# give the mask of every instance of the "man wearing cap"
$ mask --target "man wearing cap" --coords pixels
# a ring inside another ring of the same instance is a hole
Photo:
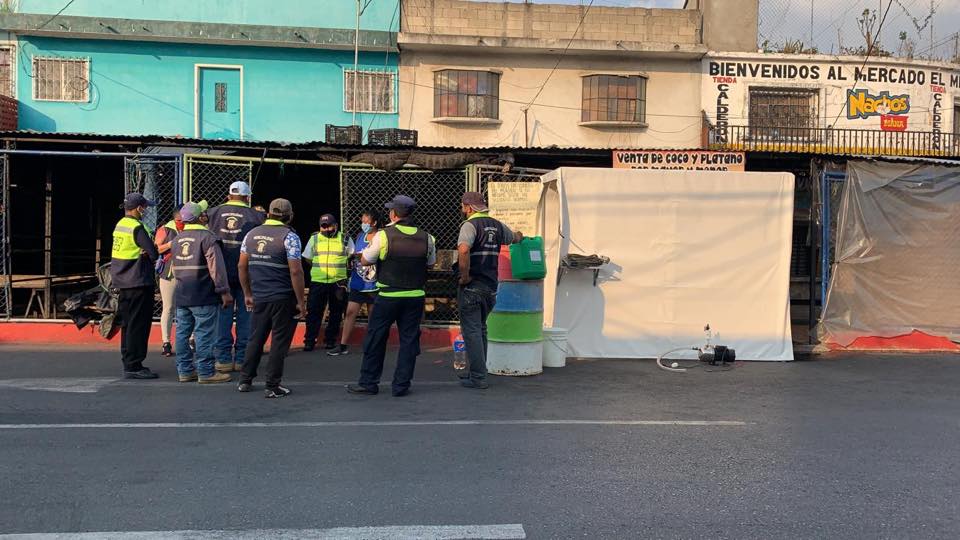
[[[329,305],[329,314],[325,337],[325,350],[337,347],[343,313],[346,303],[347,269],[349,257],[355,253],[354,241],[348,237],[345,241],[335,218],[332,214],[323,214],[320,219],[320,231],[312,234],[303,253],[303,259],[310,264],[310,287],[307,302],[306,330],[304,342],[304,352],[313,351],[319,335],[324,313]]]
[[[251,391],[267,338],[271,337],[271,347],[266,368],[265,398],[280,398],[290,394],[290,390],[280,385],[286,356],[298,321],[305,313],[304,292],[305,288],[300,239],[289,225],[293,217],[293,207],[287,199],[275,199],[270,204],[266,221],[249,232],[242,242],[239,263],[240,282],[245,294],[246,309],[253,312],[250,342],[246,354],[238,391],[243,392]]]
[[[230,382],[230,374],[216,372],[213,348],[216,337],[219,307],[233,303],[219,240],[216,236],[200,223],[201,217],[207,209],[207,201],[188,202],[180,209],[180,217],[184,224],[184,230],[174,239],[172,266],[176,280],[175,301],[177,308],[177,327],[176,331],[177,369],[180,382],[198,381],[201,385]],[[188,344],[191,334],[195,337],[195,353]]]
[[[124,379],[154,379],[158,376],[142,364],[147,355],[154,308],[155,263],[160,255],[142,221],[146,208],[155,206],[154,202],[147,199],[138,193],[130,193],[125,198],[123,204],[125,215],[117,224],[113,232],[111,264],[112,287],[118,290],[117,315],[121,329],[121,356],[124,368]]]
[[[489,215],[489,209],[480,192],[466,192],[461,199],[461,211],[467,218],[461,226],[458,239],[458,261],[453,270],[458,277],[457,307],[460,313],[461,331],[470,365],[469,374],[460,381],[465,388],[488,389],[486,378],[487,327],[486,319],[495,306],[498,283],[498,264],[501,245],[519,242],[524,236],[520,233],[515,233],[507,226]]]
[[[209,229],[221,240],[227,276],[234,302],[220,309],[215,351],[217,372],[240,371],[250,333],[250,316],[244,307],[244,296],[239,277],[238,268],[241,243],[247,233],[264,222],[264,214],[250,207],[251,188],[246,182],[237,181],[230,186],[226,203],[210,210],[207,214],[209,218]],[[236,336],[232,331],[236,319]]]
[[[392,223],[377,233],[361,254],[362,265],[378,265],[378,281],[379,295],[375,301],[364,342],[364,354],[358,383],[346,386],[349,393],[373,395],[378,393],[390,327],[397,323],[400,345],[392,386],[392,395],[399,398],[409,393],[417,357],[420,353],[420,324],[424,313],[425,295],[428,268],[436,263],[435,237],[416,227],[411,218],[417,205],[413,199],[404,195],[398,195],[386,205]]]

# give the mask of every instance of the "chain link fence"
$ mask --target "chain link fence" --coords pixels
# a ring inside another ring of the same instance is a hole
[[[186,180],[184,188],[184,201],[194,201],[207,200],[211,207],[224,203],[230,186],[235,181],[243,181],[252,185],[253,160],[229,160],[206,157],[201,158],[186,156]]]
[[[426,324],[445,324],[459,322],[459,315],[455,304],[456,288],[451,267],[456,258],[456,243],[463,218],[460,211],[460,199],[467,186],[467,172],[463,169],[440,171],[406,170],[388,171],[342,167],[341,172],[341,220],[345,227],[356,227],[365,211],[369,209],[383,213],[384,204],[398,194],[408,195],[418,202],[414,218],[418,225],[435,237],[438,257],[437,267],[429,273],[427,288],[427,303],[425,319]],[[350,235],[355,236],[358,230],[346,230]]]
[[[10,229],[9,199],[10,183],[9,178],[8,157],[4,154],[0,159],[0,278],[2,282],[0,286],[0,318],[9,319],[12,313],[11,276],[12,271],[11,264]]]

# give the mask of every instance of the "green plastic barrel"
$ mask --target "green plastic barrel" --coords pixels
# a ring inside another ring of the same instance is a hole
[[[532,280],[543,279],[546,275],[546,270],[543,237],[530,237],[522,239],[521,243],[510,245],[511,266],[513,279],[524,280]]]
[[[518,343],[534,342],[542,340],[543,318],[543,312],[495,312],[490,314],[487,320],[488,332],[488,339],[495,342]]]

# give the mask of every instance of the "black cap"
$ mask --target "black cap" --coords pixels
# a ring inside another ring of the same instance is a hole
[[[337,225],[337,221],[335,217],[331,214],[325,214],[321,216],[319,223],[322,226],[332,226]]]
[[[384,208],[391,209],[404,208],[412,210],[416,207],[416,203],[414,199],[408,196],[397,194],[391,201],[386,203]]]
[[[122,206],[124,210],[129,211],[141,207],[151,207],[156,206],[156,202],[146,199],[141,193],[130,193],[125,196]]]

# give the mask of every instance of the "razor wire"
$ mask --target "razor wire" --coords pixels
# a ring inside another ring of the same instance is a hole
[[[353,237],[358,234],[362,215],[369,209],[385,215],[384,204],[399,194],[410,196],[418,203],[413,218],[417,225],[435,237],[437,252],[437,265],[428,275],[425,323],[430,324],[456,323],[460,320],[456,304],[456,285],[451,267],[456,259],[456,247],[460,226],[463,220],[460,210],[460,200],[467,186],[467,175],[464,169],[434,171],[416,170],[385,171],[370,169],[353,169],[344,166],[341,170],[341,220],[345,233]]]

